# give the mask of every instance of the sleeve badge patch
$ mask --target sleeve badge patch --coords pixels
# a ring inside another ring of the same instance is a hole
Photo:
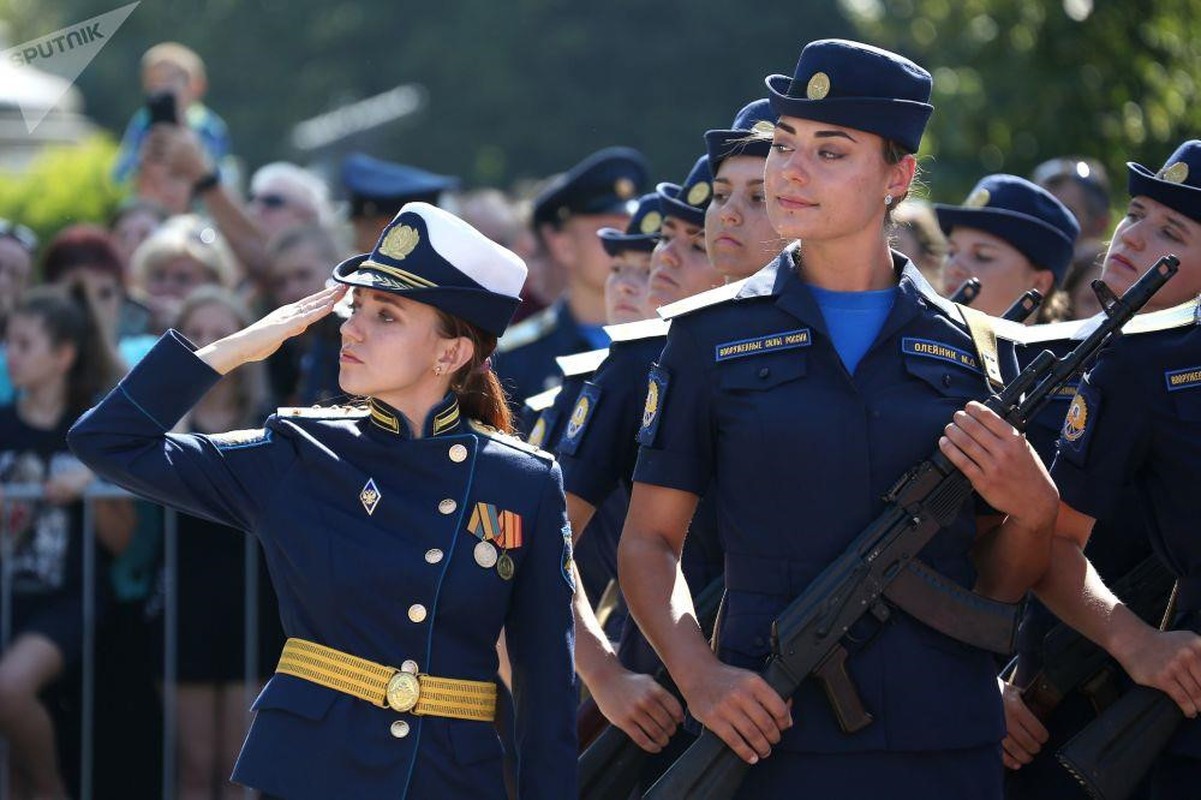
[[[584,435],[598,403],[601,397],[601,390],[599,386],[590,382],[585,382],[581,390],[561,440],[558,445],[558,452],[568,455],[574,455]]]
[[[670,379],[668,371],[656,364],[651,369],[649,374],[648,387],[641,425],[637,438],[639,444],[646,446],[653,446],[655,441],[665,402]]]

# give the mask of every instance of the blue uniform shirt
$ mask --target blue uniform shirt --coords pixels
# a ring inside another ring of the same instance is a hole
[[[1151,545],[1181,581],[1177,622],[1197,630],[1201,608],[1201,537],[1197,536],[1196,506],[1197,478],[1201,471],[1201,326],[1194,325],[1124,336],[1107,349],[1082,382],[1065,420],[1052,474],[1064,502],[1096,519],[1111,517],[1127,483],[1132,484],[1142,498]],[[1195,720],[1186,722],[1169,750],[1178,754],[1201,758],[1201,725]]]
[[[369,414],[327,409],[296,409],[270,417],[262,429],[210,436],[166,433],[219,378],[178,334],[170,332],[101,404],[84,415],[70,433],[70,445],[96,472],[148,498],[256,534],[262,543],[286,632],[393,668],[414,660],[420,672],[441,677],[490,682],[497,673],[496,642],[503,626],[514,671],[520,797],[558,800],[576,795],[575,681],[569,564],[571,553],[559,467],[548,455],[462,418],[452,394],[430,413],[423,439],[410,438],[404,418],[377,402]],[[296,677],[275,674],[254,704],[256,715],[232,777],[239,783],[287,798],[504,798],[501,744],[491,723],[398,713]],[[509,551],[517,567],[511,581],[475,563],[469,519],[479,503],[520,516],[521,542]]]
[[[794,269],[791,248],[739,287],[725,287],[734,297],[674,319],[660,363],[652,371],[635,480],[702,494],[714,483],[720,537],[725,549],[726,603],[718,643],[718,658],[741,668],[760,669],[770,650],[770,626],[776,615],[814,579],[883,508],[882,496],[903,472],[933,453],[944,426],[967,401],[987,397],[987,386],[971,339],[953,306],[940,299],[905,257],[894,254],[894,266],[900,276],[896,299],[885,322],[852,376],[846,371],[830,339],[813,295]],[[779,748],[800,752],[837,752],[946,750],[995,744],[1005,734],[992,655],[952,640],[898,611],[886,626],[856,626],[851,635],[872,638],[864,648],[852,648],[849,670],[875,722],[855,735],[842,734],[820,687],[808,680],[794,696],[794,727],[785,732]],[[976,516],[970,505],[921,552],[928,564],[967,588],[976,580],[969,553],[976,537]]]

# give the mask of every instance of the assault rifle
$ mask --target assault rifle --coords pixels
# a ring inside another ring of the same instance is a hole
[[[791,698],[801,683],[813,676],[821,676],[832,699],[837,695],[859,701],[838,713],[844,730],[852,732],[872,722],[844,666],[848,653],[840,640],[857,621],[869,613],[884,621],[892,612],[884,602],[887,589],[943,527],[953,521],[973,492],[969,480],[936,448],[933,454],[904,474],[884,496],[885,508],[772,624],[772,653],[760,675],[782,698]],[[1180,260],[1168,255],[1151,268],[1119,299],[1098,280],[1092,283],[1107,316],[1091,334],[1061,359],[1044,350],[999,394],[991,396],[984,404],[1021,432],[1063,384],[1072,379],[1178,269]],[[645,800],[724,800],[735,795],[748,765],[708,728],[645,795]]]
[[[973,277],[964,281],[948,299],[952,302],[964,305],[970,305],[977,297],[981,289],[981,283],[979,279]]]

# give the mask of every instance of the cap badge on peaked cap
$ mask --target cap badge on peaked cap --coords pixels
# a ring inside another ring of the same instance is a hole
[[[403,260],[416,249],[420,241],[420,234],[412,226],[403,225],[394,228],[387,233],[379,249],[380,254],[396,260]]]

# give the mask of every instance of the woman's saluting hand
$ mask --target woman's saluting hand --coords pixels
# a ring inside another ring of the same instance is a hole
[[[235,333],[197,351],[197,356],[219,373],[224,375],[242,364],[265,359],[274,353],[286,340],[303,332],[315,322],[328,315],[347,290],[347,286],[339,284],[308,296],[296,302],[279,307],[251,325]]]

